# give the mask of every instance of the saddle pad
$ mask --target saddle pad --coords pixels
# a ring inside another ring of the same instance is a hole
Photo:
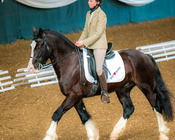
[[[107,67],[110,72],[110,74],[108,71],[108,76],[107,83],[111,83],[120,82],[125,78],[125,70],[123,61],[121,57],[118,52],[119,51],[114,51],[115,55],[114,57],[110,59],[106,59],[106,63]],[[88,62],[87,58],[88,58],[91,56],[87,55],[87,49],[83,48],[82,51],[83,49],[83,54],[84,68],[85,76],[88,82],[92,83],[97,82],[89,72],[88,67]]]

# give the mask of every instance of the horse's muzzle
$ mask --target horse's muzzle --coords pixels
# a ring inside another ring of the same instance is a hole
[[[35,69],[33,65],[29,65],[31,66],[27,66],[29,67],[27,68],[30,73],[37,73],[41,72],[37,69]]]

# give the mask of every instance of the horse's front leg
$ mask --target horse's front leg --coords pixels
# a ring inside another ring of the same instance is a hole
[[[57,126],[57,125],[63,114],[67,111],[72,108],[79,99],[77,95],[73,94],[69,94],[58,109],[55,111],[52,117],[52,121],[50,126],[46,133],[46,135],[44,139],[42,140],[56,140],[57,138],[56,130]]]
[[[116,91],[118,97],[120,102],[121,102],[123,109],[123,115],[118,122],[114,127],[112,132],[110,136],[110,140],[116,140],[121,136],[122,136],[125,130],[125,129],[127,122],[127,121],[134,111],[134,106],[131,100],[130,95],[130,91],[133,87],[135,85],[131,84],[128,84],[128,85],[121,88],[119,89],[121,90]]]
[[[85,125],[86,131],[87,131],[87,135],[89,139],[90,140],[99,140],[99,132],[90,116],[86,110],[85,106],[82,100],[76,105],[75,104],[75,109],[76,109],[78,113],[83,125]]]

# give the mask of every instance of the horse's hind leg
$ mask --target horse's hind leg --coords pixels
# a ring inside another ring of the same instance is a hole
[[[149,84],[142,84],[136,85],[139,87],[146,97],[151,105],[156,115],[159,129],[160,136],[160,140],[168,140],[167,133],[168,135],[169,130],[170,129],[166,127],[166,123],[163,118],[161,106],[159,100],[158,101],[157,96],[155,88],[154,87],[156,86],[151,86],[149,81]]]
[[[99,132],[90,116],[86,110],[86,109],[82,100],[78,103],[80,104],[75,105],[75,109],[76,109],[78,113],[83,125],[85,125],[85,126],[89,140],[98,140],[99,138]]]
[[[127,84],[123,87],[121,88],[117,91],[116,92],[120,102],[122,104],[123,110],[123,115],[114,127],[112,132],[110,136],[110,140],[115,140],[119,138],[123,133],[125,129],[127,121],[134,111],[134,106],[131,100],[130,95],[130,93],[131,89],[136,85],[133,83],[129,83]]]
[[[169,138],[168,139],[167,135],[169,131],[169,128],[166,127],[166,123],[163,118],[162,114],[160,114],[160,113],[155,110],[157,109],[154,109],[154,111],[156,115],[158,123],[160,136],[160,140],[168,140]]]

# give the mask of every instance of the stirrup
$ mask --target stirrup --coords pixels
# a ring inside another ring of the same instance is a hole
[[[110,98],[107,92],[106,91],[102,91],[101,94],[101,103],[104,104],[110,103]]]

